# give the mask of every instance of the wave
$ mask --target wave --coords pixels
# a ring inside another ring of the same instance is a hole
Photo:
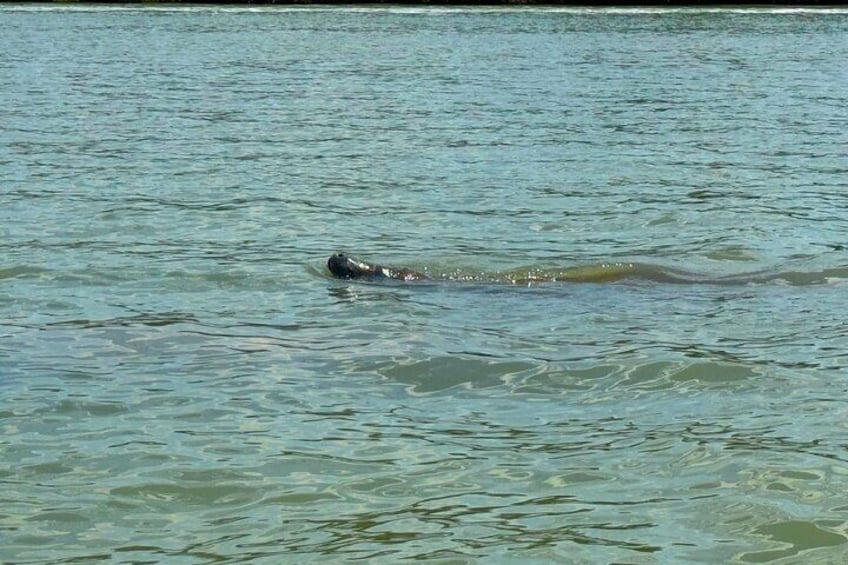
[[[514,284],[527,285],[544,282],[568,282],[599,283],[638,280],[674,284],[744,285],[772,283],[798,286],[828,284],[848,279],[848,265],[815,271],[783,270],[766,270],[718,276],[653,264],[639,263],[602,263],[561,269],[519,269],[496,275],[495,279]]]

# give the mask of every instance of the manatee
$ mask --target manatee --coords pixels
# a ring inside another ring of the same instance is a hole
[[[514,285],[531,286],[541,283],[572,282],[583,283],[605,283],[629,280],[637,280],[676,284],[743,285],[777,282],[792,285],[826,284],[831,282],[848,279],[848,266],[837,267],[818,271],[774,271],[764,270],[746,273],[713,276],[666,266],[632,262],[613,262],[553,269],[544,269],[528,267],[495,272],[466,272],[459,270],[442,273],[437,272],[425,274],[409,268],[386,266],[357,259],[344,253],[335,253],[327,260],[327,268],[334,277],[349,280],[356,279],[370,281],[443,281],[491,283],[505,283]]]

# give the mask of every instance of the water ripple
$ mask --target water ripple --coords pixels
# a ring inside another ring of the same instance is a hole
[[[95,561],[256,563],[349,561],[714,563],[782,561],[841,562],[846,547],[845,404],[848,335],[843,296],[848,260],[844,236],[845,12],[837,9],[699,9],[27,6],[2,5],[0,43],[0,190],[3,200],[0,232],[0,561],[39,564]],[[423,270],[442,280],[413,285],[364,284],[330,278],[325,257],[338,249]],[[569,278],[582,284],[542,284],[542,279]],[[155,46],[155,56],[138,57],[139,46]]]

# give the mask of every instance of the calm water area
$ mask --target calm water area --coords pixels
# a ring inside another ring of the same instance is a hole
[[[107,563],[506,563],[845,563],[848,550],[848,9],[641,9],[114,6],[3,4],[0,18],[0,562],[12,564]],[[438,280],[412,284],[334,280],[324,266],[335,251],[424,271]],[[512,283],[514,274],[565,270],[587,274],[569,282]],[[641,264],[640,275],[607,280],[593,275],[609,264]],[[674,282],[652,275],[666,268],[688,273]]]

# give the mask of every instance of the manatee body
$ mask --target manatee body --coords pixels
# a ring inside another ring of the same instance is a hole
[[[641,266],[630,263],[614,263],[547,271],[536,269],[517,269],[512,271],[492,273],[465,273],[455,272],[431,277],[412,269],[387,266],[360,260],[344,253],[339,252],[331,256],[327,262],[327,268],[334,277],[342,279],[356,279],[374,281],[387,280],[410,281],[439,280],[504,283],[523,286],[529,286],[546,282],[605,282],[616,281],[631,277],[639,272]]]
[[[613,263],[594,266],[578,267],[563,270],[545,271],[534,269],[517,269],[513,271],[494,273],[482,273],[466,274],[452,273],[444,275],[437,275],[434,279],[473,282],[494,282],[525,286],[548,282],[607,282],[621,280],[632,276],[639,271],[639,266],[631,263]],[[410,281],[434,280],[423,273],[407,268],[392,267],[363,261],[341,252],[332,255],[327,262],[327,268],[334,277],[341,279],[355,279],[373,281],[387,280]]]
[[[816,272],[779,272],[765,271],[719,276],[710,276],[665,266],[640,263],[606,263],[551,270],[525,268],[493,273],[464,273],[460,271],[430,276],[408,268],[397,268],[362,261],[343,253],[336,253],[327,260],[327,267],[333,276],[342,279],[415,281],[430,280],[444,280],[474,282],[492,282],[526,286],[555,282],[606,283],[628,280],[639,280],[675,284],[742,285],[782,281],[791,285],[821,284],[833,279],[848,279],[848,266]]]

